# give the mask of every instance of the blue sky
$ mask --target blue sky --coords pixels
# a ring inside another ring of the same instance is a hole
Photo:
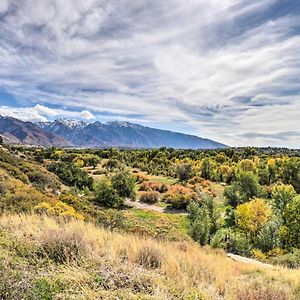
[[[168,1],[146,0],[142,1],[134,0],[0,0],[0,114],[32,121],[45,121],[61,117],[103,121],[124,120],[149,126],[189,133],[213,139],[234,146],[246,145],[300,147],[300,0],[172,0]]]

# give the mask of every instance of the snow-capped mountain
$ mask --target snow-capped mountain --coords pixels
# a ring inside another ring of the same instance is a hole
[[[61,136],[76,147],[118,147],[141,148],[148,148],[167,147],[180,148],[203,149],[222,148],[227,146],[211,140],[202,138],[195,136],[163,130],[146,127],[128,122],[122,121],[115,121],[104,124],[98,121],[91,123],[87,123],[82,121],[62,119],[59,119],[52,122],[38,123],[39,126],[44,130],[55,134]]]
[[[38,145],[41,146],[52,146],[67,147],[72,146],[71,143],[66,140],[60,135],[47,131],[33,123],[29,122],[25,122],[11,117],[4,117],[0,116],[0,135],[3,139],[5,143],[14,144]]]

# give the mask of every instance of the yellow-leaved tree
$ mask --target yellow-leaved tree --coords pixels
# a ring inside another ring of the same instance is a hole
[[[272,215],[272,211],[271,209],[265,200],[256,198],[246,203],[242,204],[237,207],[237,216],[238,226],[248,234],[252,240],[256,235],[262,227],[265,224],[269,221]]]

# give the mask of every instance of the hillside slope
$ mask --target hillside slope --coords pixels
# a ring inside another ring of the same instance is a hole
[[[50,132],[44,130],[37,126],[37,125],[30,122],[24,122],[20,120],[10,117],[4,117],[0,116],[0,134],[3,138],[4,142],[12,144],[40,145],[41,146],[57,146],[61,147],[70,146],[71,144],[62,137]]]
[[[104,230],[92,224],[76,220],[72,220],[68,222],[43,216],[33,215],[1,215],[0,220],[1,233],[0,238],[0,298],[9,300],[16,299],[157,299],[161,300],[174,299],[204,299],[271,300],[299,299],[300,278],[299,271],[280,268],[276,269],[266,269],[235,262],[226,258],[223,253],[217,253],[192,243],[180,243],[160,242],[150,239],[135,237],[131,235],[124,235]]]

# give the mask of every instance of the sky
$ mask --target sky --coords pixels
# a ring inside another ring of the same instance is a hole
[[[300,0],[142,0],[0,0],[0,115],[11,116],[27,121],[42,121],[66,118],[105,122],[115,120],[124,120],[152,127],[182,132],[212,139],[233,146],[281,146],[300,149]]]

